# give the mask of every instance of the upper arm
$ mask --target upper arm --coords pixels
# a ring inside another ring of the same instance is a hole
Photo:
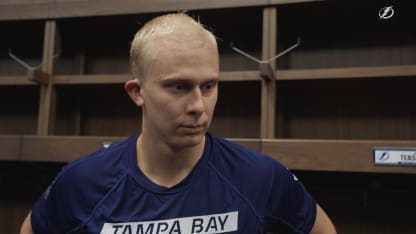
[[[317,204],[316,205],[316,216],[315,221],[313,227],[311,231],[311,234],[335,234],[336,232],[336,230],[332,222],[323,209]]]
[[[77,226],[78,222],[74,215],[74,210],[78,210],[80,197],[79,197],[82,190],[75,186],[79,184],[78,176],[67,166],[57,176],[34,204],[30,214],[24,223],[24,227],[34,231],[27,233],[65,233]]]
[[[20,234],[34,234],[33,229],[32,231],[31,220],[31,212],[28,213],[30,214],[28,214],[23,222],[23,223],[20,230]]]

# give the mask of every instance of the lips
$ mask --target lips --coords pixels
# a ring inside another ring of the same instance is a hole
[[[205,124],[187,124],[183,125],[180,125],[180,130],[186,133],[191,134],[196,134],[200,133],[204,130],[205,126]]]

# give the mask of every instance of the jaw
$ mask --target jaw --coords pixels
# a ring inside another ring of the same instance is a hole
[[[144,138],[147,144],[158,148],[176,152],[197,147],[204,144],[205,137],[209,124],[205,124],[202,130],[198,130],[197,132],[192,132],[192,130],[187,131],[181,130],[179,126],[171,127],[160,128],[160,126],[153,126],[157,124],[156,122],[149,123],[144,116],[142,122],[142,130],[141,137]]]

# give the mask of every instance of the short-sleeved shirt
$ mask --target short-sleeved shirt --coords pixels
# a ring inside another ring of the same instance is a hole
[[[157,185],[147,178],[138,167],[136,156],[136,147],[137,135],[119,142],[114,142],[107,148],[102,148],[91,154],[80,158],[68,164],[59,174],[32,208],[31,222],[35,234],[52,233],[56,234],[71,233],[133,234],[172,233],[245,233],[249,234],[262,233],[309,233],[314,223],[316,215],[316,203],[304,187],[288,169],[271,157],[207,133],[203,154],[188,176],[175,186],[168,188]]]

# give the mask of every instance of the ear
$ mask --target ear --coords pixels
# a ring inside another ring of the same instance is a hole
[[[141,87],[142,89],[141,83],[138,79],[134,79],[126,82],[124,87],[127,93],[136,105],[140,107],[143,106],[144,103],[143,98],[141,92]]]

